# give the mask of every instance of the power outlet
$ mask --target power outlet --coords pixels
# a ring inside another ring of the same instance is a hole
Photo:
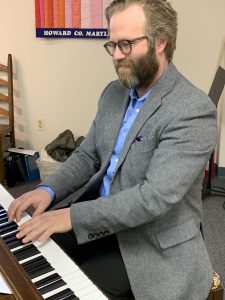
[[[45,129],[45,125],[44,118],[38,118],[36,121],[36,127],[37,131],[44,131]]]

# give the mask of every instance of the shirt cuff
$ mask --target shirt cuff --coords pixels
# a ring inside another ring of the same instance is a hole
[[[42,186],[39,186],[35,189],[39,189],[47,191],[50,195],[51,201],[51,203],[54,203],[56,197],[55,193],[50,187],[46,186],[42,185],[44,186],[40,185]]]

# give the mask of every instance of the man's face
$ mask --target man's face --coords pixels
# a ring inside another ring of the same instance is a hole
[[[147,39],[143,39],[132,45],[132,49],[129,55],[124,55],[117,46],[113,58],[113,62],[120,81],[128,88],[140,88],[148,86],[154,78],[158,70],[159,66],[157,58],[155,52],[155,46],[149,46],[149,42]],[[141,6],[135,4],[131,6],[120,12],[115,13],[112,17],[110,23],[110,41],[118,42],[120,40],[131,40],[141,36],[145,35],[145,28],[146,20],[143,9]]]
[[[130,88],[142,88],[148,86],[152,82],[156,75],[158,71],[159,67],[158,61],[156,57],[154,47],[149,47],[147,53],[143,55],[140,55],[134,58],[128,56],[123,59],[119,60],[113,60],[116,71],[118,75],[119,79],[125,87]]]

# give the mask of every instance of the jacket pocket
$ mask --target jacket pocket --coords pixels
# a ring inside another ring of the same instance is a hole
[[[189,220],[175,227],[174,227],[162,232],[156,233],[156,237],[161,248],[162,249],[166,249],[174,246],[189,240],[191,239],[198,234],[199,230],[194,220],[195,219],[189,219]]]

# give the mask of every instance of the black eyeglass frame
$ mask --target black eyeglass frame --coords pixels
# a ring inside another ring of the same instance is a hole
[[[131,53],[132,49],[132,45],[137,43],[137,42],[145,39],[149,40],[149,38],[145,35],[143,35],[143,36],[132,39],[131,40],[127,39],[119,40],[118,42],[110,41],[106,43],[103,45],[109,55],[112,56],[114,55],[116,49],[116,45],[124,55],[128,55]],[[128,51],[126,51],[122,48],[124,47],[128,47],[129,45]],[[126,44],[123,44],[124,43]],[[111,50],[113,51],[110,51]]]

